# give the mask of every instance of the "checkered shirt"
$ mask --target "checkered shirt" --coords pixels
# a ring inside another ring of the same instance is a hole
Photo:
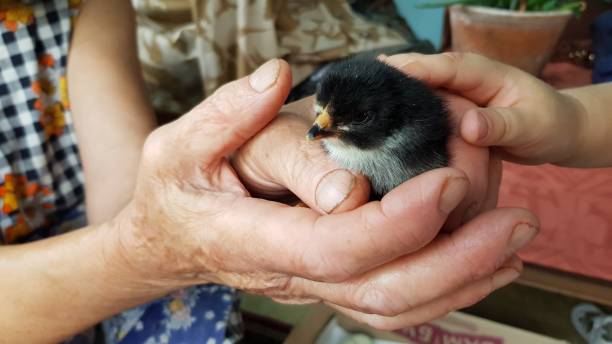
[[[29,241],[53,235],[68,229],[67,223],[82,222],[84,217],[84,183],[67,96],[65,75],[72,20],[76,12],[70,5],[68,0],[51,0],[49,1],[19,2],[14,8],[0,9],[0,244]]]

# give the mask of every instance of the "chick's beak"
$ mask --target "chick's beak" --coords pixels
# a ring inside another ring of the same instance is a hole
[[[331,134],[332,121],[330,116],[326,108],[317,116],[313,125],[310,129],[307,134],[307,139],[312,141],[323,137]]]

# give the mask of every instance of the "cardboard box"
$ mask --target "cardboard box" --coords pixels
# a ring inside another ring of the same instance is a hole
[[[454,312],[440,319],[416,326],[393,332],[380,331],[359,323],[345,316],[336,313],[331,309],[322,305],[316,307],[290,334],[284,343],[293,344],[327,344],[344,343],[353,334],[364,334],[373,339],[372,343],[448,344],[554,344],[562,344],[567,342],[508,326],[484,319],[458,312]]]

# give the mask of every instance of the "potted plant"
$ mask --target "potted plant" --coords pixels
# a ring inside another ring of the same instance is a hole
[[[430,7],[449,6],[452,46],[452,51],[467,52],[475,52],[520,68],[535,75],[539,74],[544,66],[548,61],[568,21],[572,15],[577,15],[585,9],[586,1],[566,0],[449,0],[425,5],[422,7]]]

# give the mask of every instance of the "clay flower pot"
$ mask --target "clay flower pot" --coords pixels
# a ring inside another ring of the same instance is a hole
[[[538,12],[520,12],[476,6],[455,5],[450,7],[450,15],[452,42],[452,51],[478,53],[520,68],[537,76],[549,59],[572,13],[564,11]]]

